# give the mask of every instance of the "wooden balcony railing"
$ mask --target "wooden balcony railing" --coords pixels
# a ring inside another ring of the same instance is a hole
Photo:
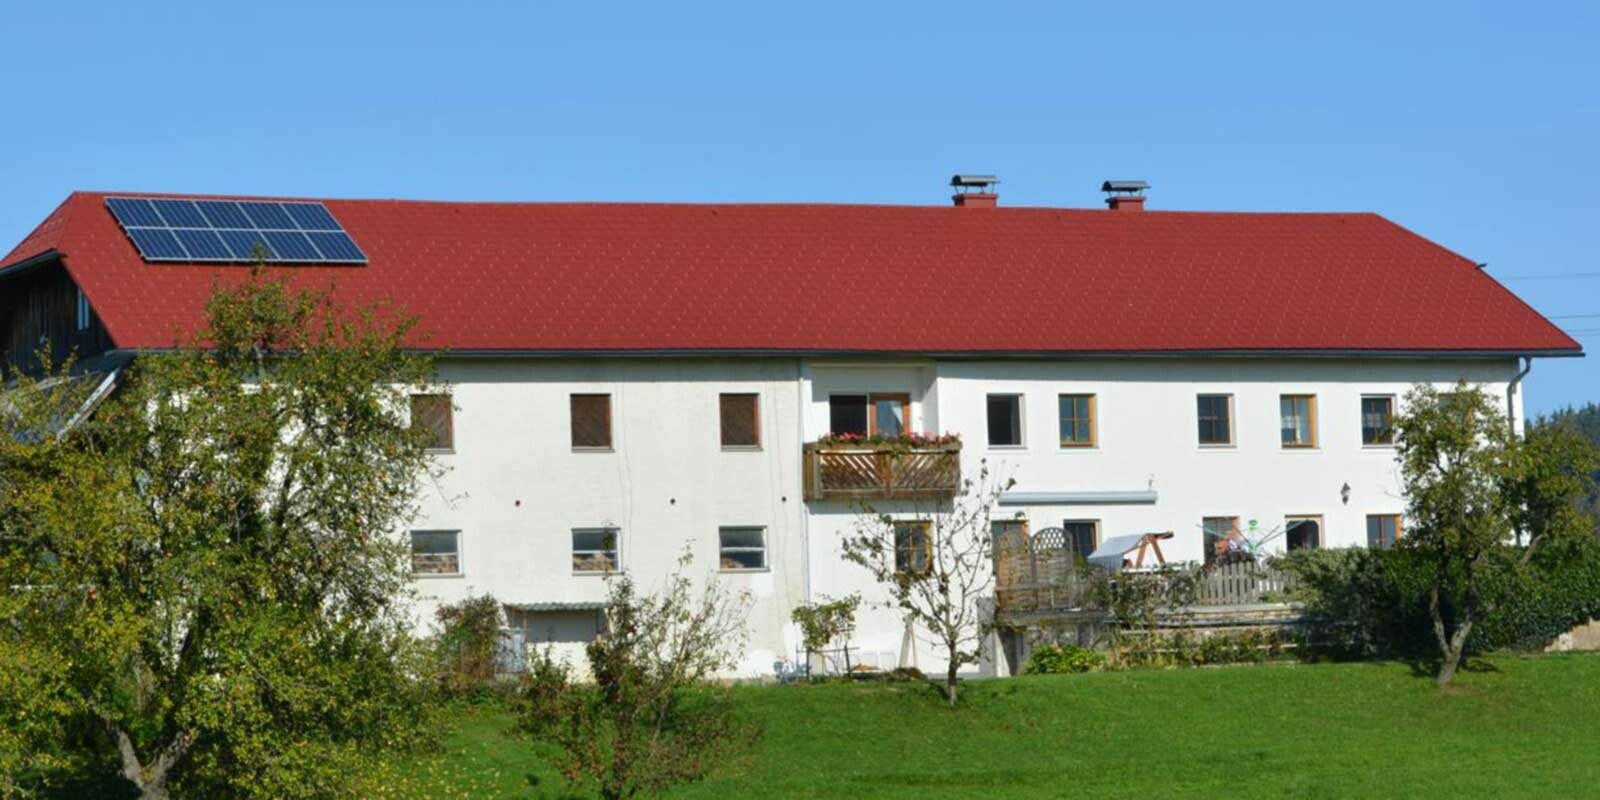
[[[805,445],[803,470],[805,499],[810,500],[860,500],[902,498],[934,498],[954,496],[960,489],[960,456],[961,444],[956,443],[910,448],[897,445],[848,445],[813,443]]]

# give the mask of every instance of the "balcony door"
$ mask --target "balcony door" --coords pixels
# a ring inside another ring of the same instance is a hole
[[[909,428],[910,404],[909,393],[871,393],[867,394],[835,394],[830,396],[830,431],[835,434],[844,434],[896,436],[905,433]]]

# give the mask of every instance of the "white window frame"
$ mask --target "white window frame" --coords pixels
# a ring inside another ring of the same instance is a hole
[[[569,544],[573,560],[572,573],[576,575],[604,575],[622,572],[624,568],[621,557],[622,550],[621,531],[619,527],[602,526],[574,528],[570,531]],[[575,537],[580,534],[608,534],[612,534],[614,538],[611,549],[585,550],[577,550]],[[579,555],[596,556],[610,552],[614,566],[613,570],[601,570],[581,569],[577,567],[576,560]]]
[[[411,556],[411,577],[418,579],[457,578],[464,576],[464,560],[462,534],[461,529],[413,529],[408,532],[408,540],[416,534],[453,534],[455,543],[456,572],[418,572],[415,568],[418,555],[414,551],[414,541],[408,543],[413,549]]]
[[[984,416],[985,422],[985,445],[992,450],[1005,450],[1014,451],[1026,449],[1028,438],[1028,432],[1026,411],[1027,407],[1026,394],[1019,392],[990,392],[985,394]],[[1014,444],[994,444],[990,442],[990,433],[988,429],[988,406],[990,399],[996,397],[1015,398],[1018,428],[1018,441]]]
[[[766,526],[750,525],[728,525],[718,527],[718,567],[720,572],[738,573],[765,572],[770,569],[770,563],[767,530]],[[728,531],[756,531],[760,538],[760,547],[743,546],[729,547],[722,542],[722,534]],[[756,552],[761,553],[761,567],[728,567],[722,565],[722,555],[731,552],[743,553]]]

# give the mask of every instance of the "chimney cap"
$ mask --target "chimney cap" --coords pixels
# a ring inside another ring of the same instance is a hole
[[[1101,191],[1109,193],[1139,193],[1149,188],[1149,184],[1141,180],[1107,180],[1102,183]]]
[[[951,187],[966,188],[986,188],[1000,182],[998,178],[993,175],[971,174],[957,174],[952,176],[950,183]]]

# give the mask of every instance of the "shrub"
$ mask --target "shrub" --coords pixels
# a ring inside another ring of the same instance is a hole
[[[1057,674],[1082,673],[1096,670],[1102,667],[1105,659],[1099,652],[1073,645],[1051,645],[1039,646],[1031,652],[1024,668],[1024,674]]]
[[[1405,547],[1388,550],[1347,549],[1300,551],[1279,559],[1277,564],[1297,577],[1293,599],[1302,603],[1313,619],[1314,637],[1324,649],[1355,656],[1427,656],[1437,649],[1425,600],[1433,568]],[[1509,546],[1490,551],[1481,592],[1495,605],[1494,612],[1477,624],[1467,641],[1467,651],[1477,653],[1500,649],[1538,650],[1575,625],[1600,615],[1600,545],[1585,536],[1547,542],[1536,552],[1525,571],[1512,568],[1521,551]]]
[[[440,691],[447,697],[454,698],[479,695],[491,689],[496,678],[496,660],[501,634],[501,604],[491,595],[486,594],[439,607],[435,614],[439,629],[435,641],[437,657],[437,680]]]

